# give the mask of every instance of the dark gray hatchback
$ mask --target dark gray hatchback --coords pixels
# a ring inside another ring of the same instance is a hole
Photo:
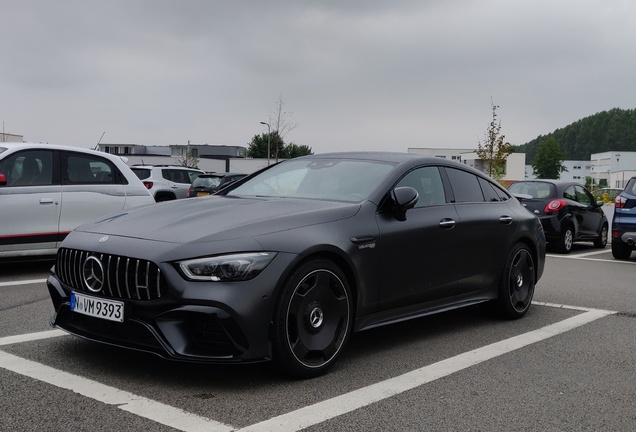
[[[537,216],[541,222],[548,242],[548,246],[562,253],[570,253],[574,242],[583,241],[592,241],[597,248],[603,248],[607,245],[608,233],[608,220],[602,209],[602,202],[596,200],[588,190],[577,182],[558,180],[547,180],[546,179],[515,182],[508,187],[509,191],[519,199],[524,207]]]
[[[612,253],[615,259],[629,259],[633,250],[636,249],[636,177],[632,177],[628,182],[624,190],[615,198],[615,209],[612,224]]]

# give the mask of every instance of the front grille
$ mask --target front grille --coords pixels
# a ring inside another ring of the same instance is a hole
[[[163,288],[164,284],[161,272],[157,265],[149,261],[129,257],[64,248],[60,248],[57,254],[55,267],[57,275],[64,284],[75,290],[85,292],[91,295],[104,296],[122,299],[139,300],[152,300],[160,298],[164,295]],[[94,257],[100,262],[104,274],[94,274],[99,272],[85,266],[86,260],[90,257]],[[92,279],[93,289],[89,290],[85,280],[87,276]],[[97,290],[97,286],[102,288]]]

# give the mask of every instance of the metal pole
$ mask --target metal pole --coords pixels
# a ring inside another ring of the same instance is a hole
[[[268,127],[268,135],[267,162],[268,167],[270,164],[270,152],[271,132],[271,128],[269,123],[261,121],[260,124],[267,125]]]

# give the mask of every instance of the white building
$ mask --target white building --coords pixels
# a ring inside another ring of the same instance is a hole
[[[463,163],[479,170],[485,173],[486,169],[484,162],[478,157],[474,148],[470,149],[452,149],[430,148],[408,148],[408,153],[430,156],[454,160]],[[501,180],[508,180],[513,181],[525,179],[525,153],[511,153],[506,161],[505,173]]]
[[[591,173],[595,186],[605,182],[606,187],[619,188],[623,189],[627,182],[632,176],[636,176],[636,152],[609,151],[611,152],[596,153],[591,155],[591,164],[592,168]]]

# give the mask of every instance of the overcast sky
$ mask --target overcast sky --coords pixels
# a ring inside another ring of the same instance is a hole
[[[521,144],[592,114],[614,108],[634,109],[636,102],[636,0],[478,0],[444,0],[216,1],[118,0],[98,1],[0,0],[0,118],[4,132],[25,136],[23,140],[94,147],[101,137],[102,143],[163,145],[191,143],[247,146],[254,135],[268,131],[259,121],[269,121],[281,95],[287,120],[297,125],[284,140],[311,147],[314,153],[348,150],[406,151],[409,147],[476,148],[491,120],[491,98],[498,107],[497,113],[507,142]]]

